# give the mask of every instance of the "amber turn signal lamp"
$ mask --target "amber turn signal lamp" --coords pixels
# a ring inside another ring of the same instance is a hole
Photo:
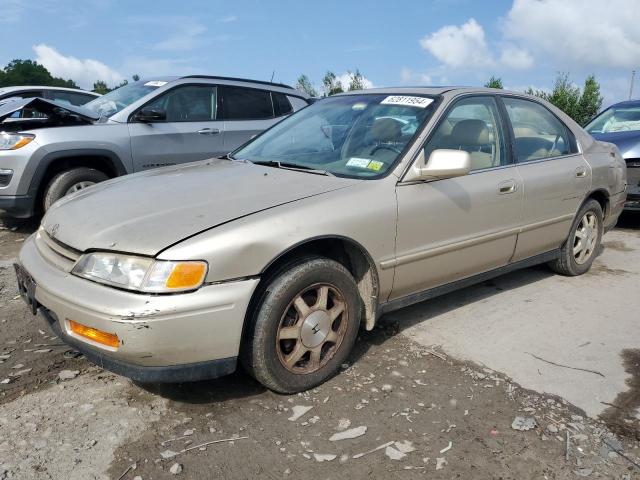
[[[194,288],[200,286],[206,273],[206,264],[203,262],[185,262],[176,264],[166,282],[166,287],[172,289]]]
[[[119,342],[117,335],[99,330],[76,322],[72,320],[68,320],[71,331],[80,336],[91,340],[97,343],[105,345],[114,348],[118,348]]]

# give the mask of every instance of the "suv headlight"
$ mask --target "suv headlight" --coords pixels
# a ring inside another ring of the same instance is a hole
[[[13,150],[18,149],[26,145],[32,141],[36,136],[32,134],[26,134],[10,133],[2,132],[0,135],[0,150]]]
[[[125,289],[149,293],[167,293],[194,290],[198,288],[203,284],[207,271],[207,263],[203,261],[174,261],[156,260],[149,258],[106,252],[94,252],[82,256],[72,270],[73,274],[101,283]]]

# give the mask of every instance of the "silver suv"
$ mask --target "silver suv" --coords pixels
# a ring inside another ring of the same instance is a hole
[[[14,100],[0,105],[0,208],[17,217],[28,217],[48,208],[63,196],[109,178],[153,168],[225,155],[291,113],[308,105],[310,99],[306,95],[285,85],[251,80],[206,76],[187,76],[138,81],[117,89],[82,106],[78,106],[37,97]],[[29,118],[13,118],[16,111],[25,109],[35,110],[42,114]]]

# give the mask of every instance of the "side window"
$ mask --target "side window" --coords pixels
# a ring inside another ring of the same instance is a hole
[[[211,121],[217,119],[217,89],[215,86],[201,85],[187,85],[175,88],[158,97],[158,98],[145,105],[144,109],[151,109],[164,110],[166,113],[166,122],[194,122]]]
[[[50,98],[61,103],[71,104],[72,105],[79,106],[83,105],[95,97],[89,95],[78,93],[63,91],[48,91]]]
[[[503,99],[514,134],[514,145],[518,163],[555,157],[572,153],[572,142],[567,128],[548,110],[540,104],[527,100],[505,97]]]
[[[493,97],[469,97],[456,102],[439,126],[425,147],[425,158],[428,159],[430,154],[437,149],[453,149],[467,151],[471,156],[471,170],[480,170],[507,164],[505,143],[496,102]]]
[[[274,105],[274,112],[276,117],[290,114],[294,110],[286,95],[282,93],[276,92],[272,92],[272,98]]]
[[[225,120],[247,120],[268,119],[274,117],[274,111],[271,96],[271,92],[262,90],[253,89],[238,87],[222,87],[222,101]]]

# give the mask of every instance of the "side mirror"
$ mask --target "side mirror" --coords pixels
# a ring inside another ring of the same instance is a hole
[[[162,110],[154,109],[142,109],[135,114],[134,119],[136,121],[146,123],[161,122],[166,120],[166,111]]]
[[[430,155],[428,162],[425,162],[424,149],[422,149],[412,167],[405,177],[404,181],[419,181],[452,178],[467,175],[470,171],[470,156],[468,152],[462,150],[442,149],[434,150]]]

